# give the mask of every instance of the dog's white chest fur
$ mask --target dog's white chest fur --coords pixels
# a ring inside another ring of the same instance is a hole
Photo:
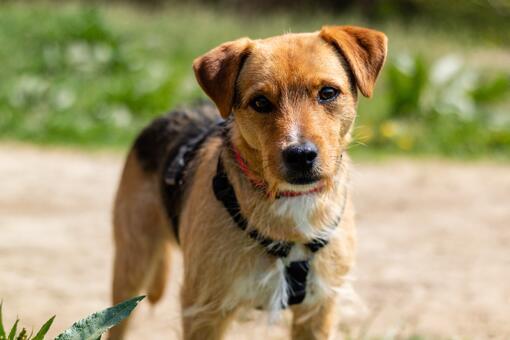
[[[336,227],[340,217],[341,216],[337,216],[343,212],[345,201],[332,201],[328,203],[322,214],[324,217],[320,220],[314,222],[320,225],[314,225],[311,220],[311,217],[318,208],[319,203],[315,195],[303,195],[296,197],[282,198],[275,201],[271,207],[271,211],[275,216],[292,218],[296,229],[306,238],[310,240],[317,238],[328,239],[331,235]]]
[[[275,201],[271,207],[274,214],[278,216],[282,216],[291,217],[294,221],[296,229],[300,231],[305,236],[312,236],[314,229],[310,223],[310,215],[316,209],[317,201],[313,195],[304,195],[299,197],[283,198]]]
[[[256,265],[249,269],[246,275],[236,280],[233,284],[232,289],[224,307],[228,308],[238,304],[246,304],[252,307],[265,309],[269,311],[271,320],[277,319],[282,310],[282,306],[286,306],[289,294],[289,289],[285,276],[285,269],[291,262],[307,260],[311,262],[307,278],[307,288],[306,297],[302,304],[315,304],[320,300],[329,297],[333,291],[331,285],[314,270],[314,261],[317,261],[316,257],[308,248],[301,244],[295,244],[287,257],[274,260],[266,255],[260,255]],[[313,226],[310,221],[310,216],[317,207],[314,195],[305,195],[298,197],[278,199],[272,206],[272,214],[279,216],[292,217],[298,230],[310,240],[317,237],[331,237],[332,229],[324,222],[324,227]]]
[[[289,294],[289,288],[286,281],[285,274],[285,268],[290,262],[309,259],[310,261],[310,268],[307,279],[307,290],[305,299],[301,304],[310,305],[315,305],[325,298],[333,297],[331,286],[320,274],[314,271],[313,262],[314,260],[304,246],[295,245],[287,258],[270,261],[266,258],[261,258],[255,266],[244,276],[236,280],[233,284],[228,298],[223,302],[226,309],[239,305],[244,305],[251,308],[257,308],[265,310],[269,312],[270,321],[278,320],[283,310],[282,307],[287,305]]]

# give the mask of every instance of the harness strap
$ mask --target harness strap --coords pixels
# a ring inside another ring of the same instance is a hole
[[[220,129],[224,126],[225,122],[221,122],[208,129],[203,131],[187,141],[178,148],[178,150],[174,156],[167,159],[162,177],[163,181],[163,193],[166,201],[175,204],[180,201],[186,179],[186,173],[189,165],[192,161],[200,148],[207,139],[220,128]],[[177,241],[179,241],[179,221],[180,209],[175,206],[169,208],[168,204],[165,204],[167,209],[166,209],[170,219],[171,219],[173,231]]]
[[[289,292],[288,303],[286,304],[291,305],[300,304],[304,300],[306,296],[306,292],[307,278],[310,266],[310,260],[306,260],[304,261],[299,261],[291,262],[285,269],[285,276]]]
[[[217,171],[215,176],[213,179],[213,190],[216,197],[222,203],[229,214],[239,228],[245,232],[248,228],[248,222],[241,213],[240,208],[234,189],[229,181],[225,171],[220,157],[218,158]],[[293,247],[293,242],[279,241],[275,241],[260,234],[256,229],[253,229],[248,232],[248,236],[263,246],[268,254],[282,258],[287,257]]]

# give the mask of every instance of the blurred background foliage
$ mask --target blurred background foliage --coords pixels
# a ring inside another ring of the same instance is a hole
[[[295,0],[268,1],[214,0],[173,1],[153,0],[127,2],[119,1],[76,2],[5,1],[0,3],[0,139],[94,147],[127,147],[138,130],[152,118],[177,106],[191,103],[204,96],[196,84],[191,68],[192,59],[220,43],[242,36],[257,38],[284,33],[316,30],[325,24],[348,24],[363,25],[385,31],[390,38],[390,54],[373,99],[361,99],[352,152],[359,154],[409,153],[467,158],[510,158],[510,0],[485,0],[445,1],[401,0],[325,1]]]

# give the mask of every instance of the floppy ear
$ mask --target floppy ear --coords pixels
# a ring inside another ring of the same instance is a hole
[[[321,29],[319,34],[322,39],[335,46],[346,60],[352,71],[358,87],[363,95],[367,97],[371,96],[378,75],[384,63],[387,53],[387,38],[385,34],[381,32],[369,29],[353,26],[326,26]]]
[[[251,44],[251,40],[247,38],[242,38],[237,40],[225,43],[217,47],[205,54],[195,59],[193,63],[193,67],[197,81],[204,91],[215,103],[219,110],[222,117],[226,118],[230,114],[233,103],[235,91],[235,84],[243,62],[248,54]]]

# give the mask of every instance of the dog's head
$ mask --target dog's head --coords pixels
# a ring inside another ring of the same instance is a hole
[[[261,40],[252,40],[245,38],[223,44],[195,60],[193,65],[198,82],[209,97],[214,101],[223,117],[234,116],[234,141],[250,165],[269,185],[272,190],[307,188],[332,179],[339,167],[341,155],[350,140],[350,133],[356,113],[357,94],[358,88],[364,96],[370,96],[386,56],[387,38],[382,32],[351,26],[323,27],[320,32],[299,34],[288,34]]]

